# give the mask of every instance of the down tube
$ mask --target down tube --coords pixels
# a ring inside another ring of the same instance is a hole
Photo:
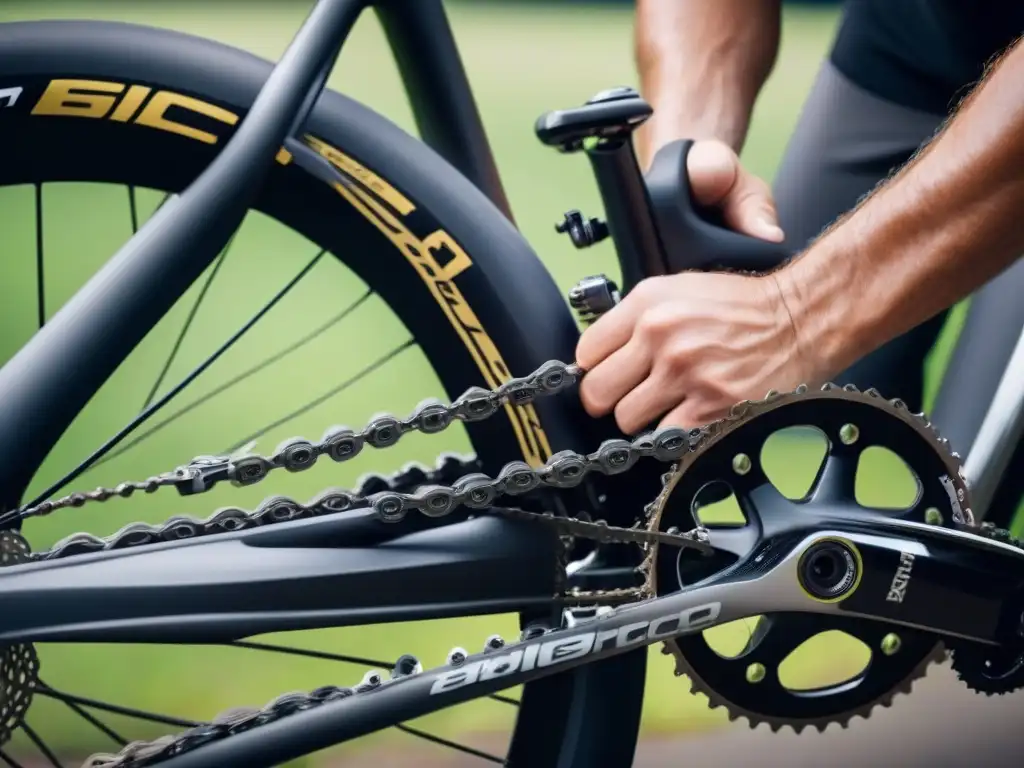
[[[9,509],[17,506],[34,473],[73,419],[126,357],[214,259],[242,221],[294,119],[365,4],[365,0],[319,0],[271,74],[236,133],[206,170],[175,200],[165,205],[66,303],[0,371],[0,506]]]

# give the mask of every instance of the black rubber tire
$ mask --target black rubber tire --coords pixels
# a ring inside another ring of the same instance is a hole
[[[578,330],[553,280],[523,238],[486,197],[435,153],[385,119],[339,93],[324,93],[304,130],[355,159],[416,205],[402,221],[418,239],[442,229],[470,256],[473,264],[451,281],[474,312],[480,326],[465,338],[459,334],[417,270],[380,230],[330,188],[291,165],[276,165],[255,207],[337,255],[394,309],[432,362],[450,398],[473,386],[493,386],[478,361],[487,350],[479,338],[488,336],[500,357],[491,356],[491,376],[523,375],[549,359],[571,360]],[[32,22],[0,25],[0,88],[23,88],[16,105],[0,110],[0,127],[8,147],[20,147],[0,162],[0,185],[46,181],[100,181],[180,192],[211,160],[233,130],[226,123],[200,118],[195,125],[220,137],[215,145],[126,121],[31,114],[51,78],[89,79],[148,86],[190,96],[244,117],[272,65],[242,51],[181,33],[124,24],[88,22]],[[642,702],[645,651],[639,651],[527,685],[510,762],[532,768],[631,764]],[[468,427],[471,439],[488,472],[519,456],[537,460],[556,450],[591,446],[592,427],[572,396],[537,405],[538,418],[519,410],[516,425],[508,414]]]

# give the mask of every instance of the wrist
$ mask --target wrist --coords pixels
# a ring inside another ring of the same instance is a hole
[[[648,72],[642,93],[654,111],[652,116],[637,132],[639,155],[645,169],[660,148],[673,141],[684,139],[699,140],[716,139],[725,143],[739,153],[747,135],[752,108],[753,95],[748,100],[734,82],[729,82],[724,67],[707,67],[703,77],[694,78],[694,72],[682,73],[670,68],[655,72]]]
[[[870,302],[859,302],[856,297],[866,295],[858,286],[861,280],[856,270],[857,254],[844,252],[849,248],[831,241],[827,237],[820,240],[785,266],[771,274],[777,285],[780,300],[792,325],[796,347],[809,383],[820,383],[837,375],[858,359],[870,333],[870,318],[864,305]]]

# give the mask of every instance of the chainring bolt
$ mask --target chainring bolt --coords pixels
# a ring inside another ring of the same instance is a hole
[[[750,472],[752,465],[750,457],[746,454],[740,453],[733,457],[732,462],[732,467],[735,473],[739,475],[745,475]]]
[[[939,526],[943,525],[943,515],[936,507],[928,507],[925,512],[925,522],[930,525]]]
[[[887,656],[893,656],[901,649],[902,642],[899,636],[894,633],[889,633],[883,637],[880,646],[882,653]]]
[[[846,445],[851,445],[857,442],[859,438],[859,429],[856,425],[847,423],[840,428],[839,434],[841,442]]]
[[[765,679],[766,675],[766,669],[764,665],[759,663],[751,663],[746,669],[745,676],[748,683],[755,684],[759,683]]]

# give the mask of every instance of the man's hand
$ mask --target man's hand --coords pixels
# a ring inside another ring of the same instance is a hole
[[[738,232],[773,242],[782,242],[784,235],[778,223],[776,210],[769,186],[766,182],[743,169],[735,152],[725,143],[715,140],[694,142],[687,157],[687,169],[694,199],[702,206],[719,208],[727,225]]]
[[[739,400],[763,397],[769,389],[786,389],[817,377],[816,365],[804,354],[775,276],[757,277],[707,273],[686,273],[643,280],[623,301],[581,335],[575,360],[587,373],[581,385],[581,397],[586,410],[595,417],[613,412],[621,430],[633,434],[661,417],[661,424],[688,427],[702,425],[720,416]]]

